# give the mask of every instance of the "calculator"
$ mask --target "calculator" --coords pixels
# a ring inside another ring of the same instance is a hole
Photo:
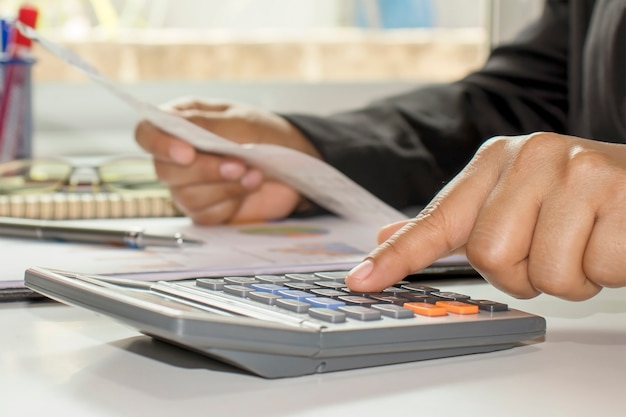
[[[204,277],[174,281],[148,282],[31,267],[25,274],[25,283],[31,289],[60,302],[84,308],[108,316],[149,336],[211,357],[265,378],[290,377],[462,355],[489,352],[515,347],[522,342],[538,338],[545,334],[546,323],[543,317],[514,309],[496,300],[473,299],[470,295],[441,290],[408,278],[378,293],[354,293],[343,283],[347,271],[329,271],[267,275]]]

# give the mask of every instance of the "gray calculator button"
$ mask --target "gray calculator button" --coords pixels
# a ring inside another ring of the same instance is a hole
[[[375,300],[367,297],[359,296],[353,296],[342,294],[342,295],[339,299],[351,305],[370,306],[370,305],[378,303],[379,302]]]
[[[508,311],[508,305],[504,303],[501,303],[489,300],[479,299],[469,299],[467,300],[463,300],[463,302],[471,304],[478,306],[480,310],[491,312]]]
[[[398,319],[407,318],[414,318],[414,313],[410,310],[398,305],[392,304],[376,304],[371,307],[380,311],[382,315],[389,317]]]
[[[345,288],[346,284],[342,282],[332,281],[316,281],[314,284],[324,288],[328,288],[338,290],[342,290],[340,289]]]
[[[313,284],[305,282],[287,282],[283,284],[285,285],[284,286],[289,288],[291,289],[295,289],[304,291],[308,291],[319,287]]]
[[[288,273],[290,274],[285,274],[285,277],[292,281],[305,282],[313,283],[314,282],[319,280],[320,279],[313,274],[295,273]]]
[[[324,297],[337,298],[337,297],[345,295],[345,293],[343,292],[328,288],[317,288],[311,290],[311,293],[316,295],[317,296]]]
[[[378,303],[383,303],[394,304],[402,306],[407,302],[407,299],[405,298],[400,297],[391,295],[384,294],[380,293],[382,294],[374,294],[369,296],[370,298],[374,300]]]
[[[225,284],[224,280],[220,278],[212,278],[214,279],[208,278],[204,278],[202,279],[197,279],[196,282],[196,286],[216,291],[221,291],[223,288]]]
[[[346,314],[342,312],[334,310],[323,308],[310,308],[308,311],[309,316],[321,320],[332,323],[340,323],[345,322]]]
[[[316,272],[315,275],[320,278],[324,280],[335,281],[340,282],[344,282],[345,278],[347,274],[347,271],[332,271],[330,272]]]
[[[230,284],[246,286],[249,286],[256,283],[259,283],[259,281],[252,277],[224,277],[224,279],[225,283]]]
[[[377,320],[381,318],[381,312],[377,310],[372,309],[360,306],[343,306],[338,308],[338,310],[345,313],[349,317],[357,320],[364,321],[368,321]]]
[[[393,287],[394,286],[384,289],[382,292],[390,295],[399,296],[403,293],[409,292],[409,290],[403,288]]]
[[[288,279],[281,275],[256,275],[255,278],[259,281],[267,283],[277,284],[281,284],[289,281]]]
[[[254,291],[253,289],[240,285],[224,285],[223,290],[226,293],[238,296],[239,297],[245,298],[250,292]]]
[[[296,300],[280,298],[276,300],[275,305],[282,308],[298,313],[306,313],[310,306],[308,303]]]
[[[470,296],[453,292],[449,292],[443,291],[445,292],[435,292],[430,295],[450,300],[461,301],[462,301],[466,300],[470,298]]]
[[[418,292],[424,294],[429,294],[434,292],[438,292],[441,291],[437,288],[415,283],[409,283],[411,284],[407,284],[400,286],[403,288],[412,291]]]
[[[264,292],[253,291],[248,294],[248,297],[253,300],[269,305],[275,305],[277,300],[281,299],[281,297],[275,294]]]

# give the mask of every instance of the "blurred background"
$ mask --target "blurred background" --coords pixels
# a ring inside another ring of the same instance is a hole
[[[125,82],[148,80],[257,80],[342,81],[391,79],[448,80],[461,76],[482,63],[491,45],[511,35],[540,11],[541,1],[533,0],[180,0],[31,0],[42,10],[38,28],[45,36],[70,46],[109,76]],[[41,55],[35,78],[42,81],[83,81],[80,75],[48,56]],[[21,0],[3,0],[1,14],[8,17],[18,8]]]
[[[158,103],[183,95],[243,101],[278,111],[301,111],[324,113],[350,108],[381,96],[401,91],[421,84],[454,80],[481,66],[493,46],[509,39],[541,12],[543,0],[103,0],[30,0],[41,9],[38,29],[43,36],[69,47],[104,74],[147,101]],[[78,131],[88,136],[98,129],[129,130],[135,124],[137,115],[74,69],[47,52],[35,47],[34,88],[36,132],[66,133]],[[0,14],[5,17],[15,13],[22,0],[1,0]]]

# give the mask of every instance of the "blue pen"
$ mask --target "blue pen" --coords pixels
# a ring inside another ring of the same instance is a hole
[[[11,24],[8,20],[4,19],[0,19],[0,53],[4,54],[7,52],[9,40],[9,36],[11,29]]]

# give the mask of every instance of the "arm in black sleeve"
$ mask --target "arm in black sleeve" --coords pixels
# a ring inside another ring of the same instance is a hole
[[[362,109],[323,117],[295,114],[283,115],[309,138],[326,161],[396,208],[425,204],[441,187],[467,163],[481,143],[494,135],[514,135],[539,131],[564,131],[567,117],[567,56],[568,10],[567,3],[562,1],[549,1],[541,19],[523,33],[515,43],[494,50],[484,68],[455,83],[424,87],[374,103]]]

